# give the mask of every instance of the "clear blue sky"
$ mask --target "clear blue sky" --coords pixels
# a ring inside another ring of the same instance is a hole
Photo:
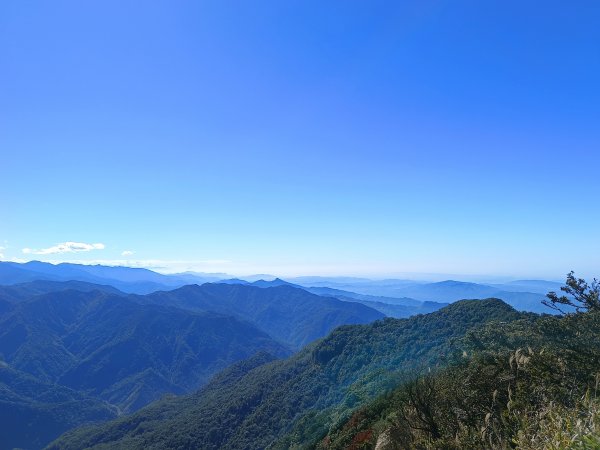
[[[584,276],[600,275],[599,196],[600,132],[600,2],[594,1],[241,1],[9,1],[0,2],[0,250],[3,259],[62,261],[123,261],[171,270],[190,269],[239,273],[390,275],[405,272],[561,277],[572,268]],[[66,242],[100,245],[90,251],[68,252],[53,247]]]

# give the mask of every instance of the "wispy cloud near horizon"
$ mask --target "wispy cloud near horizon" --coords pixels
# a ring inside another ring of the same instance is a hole
[[[94,250],[101,250],[105,249],[105,245],[102,243],[94,243],[90,244],[86,243],[73,242],[69,241],[69,242],[60,243],[48,248],[43,249],[39,249],[23,248],[22,251],[25,254],[45,255],[54,254],[71,253],[86,252]]]

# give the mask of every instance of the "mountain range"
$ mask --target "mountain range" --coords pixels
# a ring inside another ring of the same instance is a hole
[[[256,287],[256,285],[207,283],[200,286],[191,285],[170,291],[156,292],[140,298],[142,302],[173,306],[192,311],[213,311],[247,320],[268,332],[271,336],[293,348],[297,349],[310,342],[327,334],[338,325],[364,323],[384,318],[384,314],[359,303],[342,301],[335,298],[318,296],[307,291],[290,285],[277,283],[272,287]]]
[[[160,290],[170,290],[190,284],[202,284],[210,282],[217,282],[227,284],[251,284],[257,287],[273,287],[277,285],[290,285],[308,290],[319,295],[325,295],[344,300],[354,299],[360,302],[374,302],[368,305],[387,315],[399,317],[430,311],[457,300],[495,297],[502,299],[520,311],[551,312],[541,304],[547,292],[559,290],[560,286],[558,282],[542,280],[517,280],[501,284],[495,283],[487,284],[448,280],[434,283],[397,279],[374,280],[349,277],[300,277],[283,280],[267,275],[255,275],[241,279],[225,274],[208,274],[189,272],[165,275],[147,269],[96,265],[87,265],[63,263],[55,265],[36,261],[26,263],[0,262],[0,285],[10,285],[37,280],[64,281],[80,281],[103,285],[109,285],[127,293],[146,294]],[[380,306],[378,303],[402,305],[410,308],[393,308]],[[324,292],[328,289],[342,292]],[[362,294],[372,298],[359,298]],[[434,302],[426,305],[422,302]]]
[[[125,292],[143,294],[162,289],[179,287],[188,284],[216,281],[220,278],[209,275],[205,276],[192,274],[164,275],[147,269],[115,266],[73,264],[69,263],[52,264],[36,261],[32,261],[23,264],[11,262],[0,262],[0,284],[9,285],[39,280],[60,281],[81,281],[103,285],[109,285]]]
[[[342,423],[359,407],[424,367],[444,367],[461,347],[462,338],[494,321],[505,324],[540,317],[517,310],[544,311],[539,303],[544,289],[558,290],[556,283],[536,279],[491,285],[453,281],[428,283],[405,280],[328,279],[232,278],[223,274],[207,275],[188,273],[165,276],[145,269],[32,262],[24,264],[0,263],[0,388],[0,416],[10,428],[0,432],[0,448],[38,449],[65,433],[52,447],[144,448],[156,441],[155,447],[250,448],[312,446],[330,430]],[[500,296],[515,309],[498,299],[477,300],[456,299]],[[74,431],[78,426],[107,422]]]
[[[250,285],[207,284],[187,286],[169,291],[161,291],[146,295],[126,294],[111,286],[79,281],[37,281],[0,287],[0,362],[2,369],[0,396],[0,417],[10,416],[13,409],[21,420],[11,430],[10,438],[1,442],[11,442],[11,447],[38,448],[64,431],[85,422],[103,420],[134,411],[166,394],[183,394],[201,387],[214,375],[231,364],[265,351],[274,358],[286,356],[306,343],[324,336],[337,326],[348,323],[367,323],[385,317],[382,313],[363,305],[315,295],[301,289],[285,285],[261,288]]]
[[[127,298],[98,291],[87,292],[64,290],[38,295],[15,304],[0,317],[0,349],[4,362],[12,368],[29,374],[44,382],[56,383],[91,395],[118,407],[122,411],[132,411],[158,398],[165,392],[181,393],[197,388],[217,372],[233,362],[246,358],[261,350],[281,356],[288,354],[288,350],[265,333],[246,322],[233,317],[210,312],[192,312],[170,307],[155,305],[143,305]]]
[[[289,359],[277,360],[263,356],[230,367],[197,392],[188,396],[169,398],[151,405],[132,415],[101,425],[84,428],[68,433],[48,448],[55,449],[104,448],[195,448],[212,449],[225,448],[252,449],[279,448],[283,449],[310,446],[333,425],[347,417],[354,407],[398,383],[407,369],[413,370],[441,364],[454,353],[461,350],[458,338],[490,322],[500,320],[507,322],[528,318],[499,300],[460,301],[433,313],[406,319],[388,319],[371,324],[340,327],[326,338],[310,345]]]

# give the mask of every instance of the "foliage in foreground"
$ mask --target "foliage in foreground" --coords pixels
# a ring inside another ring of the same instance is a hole
[[[600,448],[600,400],[596,399],[600,369],[600,312],[591,311],[562,317],[542,317],[532,326],[517,322],[500,326],[496,324],[466,338],[470,347],[459,362],[439,371],[424,374],[355,412],[347,422],[333,430],[317,445],[321,449],[459,449],[469,448],[494,449],[587,449]]]

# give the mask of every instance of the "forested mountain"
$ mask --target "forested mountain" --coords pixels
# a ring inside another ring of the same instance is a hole
[[[592,311],[563,317],[543,317],[534,321],[494,324],[464,338],[465,355],[442,370],[422,374],[357,410],[350,418],[337,424],[317,445],[318,449],[376,448],[382,450],[421,448],[458,450],[470,448],[516,448],[524,450],[553,449],[600,449],[600,403],[596,397],[600,370],[600,311]]]
[[[576,348],[581,355],[581,335],[596,347],[593,335],[579,329],[572,337],[561,331],[564,318],[521,313],[497,299],[460,301],[447,305],[408,298],[381,297],[324,287],[306,288],[278,279],[272,281],[208,283],[141,295],[125,293],[115,287],[79,280],[61,281],[44,279],[0,286],[0,417],[13,429],[5,436],[0,433],[0,448],[39,448],[66,431],[52,448],[81,448],[100,445],[104,448],[282,448],[314,446],[339,448],[356,443],[370,447],[398,434],[394,417],[421,372],[427,371],[426,382],[445,386],[436,398],[454,412],[459,407],[448,392],[461,391],[451,380],[482,378],[503,384],[511,374],[504,364],[496,363],[515,355],[516,348],[528,348],[526,358],[550,354],[551,348]],[[435,439],[448,446],[450,430],[473,428],[483,404],[474,401],[469,422],[445,422]],[[575,375],[563,375],[572,392],[581,392],[577,379],[586,377],[575,359],[568,359]],[[401,439],[418,443],[433,436],[404,433]],[[497,441],[518,438],[498,427]],[[481,382],[472,388],[484,399],[488,384]],[[506,410],[493,410],[490,417],[505,417]],[[77,426],[114,419],[106,423],[73,430]],[[126,285],[137,274],[120,274]],[[474,442],[473,432],[469,431],[462,442]],[[563,399],[561,408],[572,408],[574,404]],[[548,365],[568,360],[558,356]],[[404,320],[384,316],[413,316]],[[285,360],[291,349],[300,351]],[[449,283],[442,283],[435,289],[445,289]],[[540,403],[528,405],[535,412]],[[528,283],[519,281],[515,290]],[[535,375],[543,372],[535,365]]]
[[[40,280],[36,280],[30,282],[0,286],[0,298],[14,302],[28,299],[34,296],[53,292],[71,290],[85,292],[99,291],[119,295],[127,295],[110,285],[102,285],[81,281],[62,281]]]
[[[282,286],[288,286],[303,289],[316,295],[333,298],[348,302],[359,303],[377,311],[388,317],[403,318],[418,314],[423,314],[435,311],[447,305],[447,303],[430,302],[426,302],[408,298],[395,298],[367,295],[326,287],[306,287],[295,284],[277,278],[271,281],[259,280],[252,283],[238,279],[231,279],[219,281],[218,284],[231,284],[250,285],[263,288]]]
[[[278,356],[289,355],[288,349],[251,324],[234,317],[211,312],[193,312],[166,306],[139,303],[136,296],[117,295],[99,290],[90,291],[62,290],[60,284],[45,281],[1,288],[0,293],[0,415],[6,425],[15,424],[9,429],[2,427],[0,448],[39,448],[64,431],[85,422],[105,420],[118,414],[134,411],[167,393],[181,394],[192,391],[208,381],[211,376],[233,363],[263,351]],[[63,287],[75,286],[90,288],[86,285],[67,283]],[[40,291],[50,291],[41,295],[30,295]]]
[[[231,368],[193,395],[164,400],[153,404],[131,415],[103,425],[88,427],[67,433],[49,448],[74,449],[98,446],[104,448],[241,448],[247,449],[280,448],[316,443],[333,424],[340,423],[357,406],[398,383],[407,371],[440,365],[462,348],[457,339],[491,321],[511,322],[518,320],[529,320],[531,316],[517,312],[499,300],[458,302],[431,314],[404,319],[387,319],[370,324],[339,327],[327,337],[309,346],[290,358],[263,364],[245,363]]]
[[[73,426],[93,420],[104,420],[115,415],[134,411],[167,393],[182,394],[195,390],[219,371],[258,352],[266,352],[276,357],[287,356],[290,352],[284,341],[294,347],[323,336],[336,326],[346,323],[364,323],[385,317],[380,313],[363,305],[317,296],[287,285],[270,288],[216,284],[189,286],[173,291],[165,291],[146,296],[126,294],[111,286],[75,281],[36,280],[31,282],[0,286],[0,360],[7,375],[0,393],[0,415],[10,415],[10,408],[18,408],[24,423],[40,425],[14,428],[11,439],[20,446],[35,448]],[[27,384],[40,386],[52,393],[67,392],[79,401],[80,410],[59,396],[46,395],[47,402],[23,394],[19,389]],[[58,414],[58,405],[64,405],[65,415]]]
[[[0,317],[0,352],[11,367],[28,373],[46,382],[55,382],[93,395],[120,407],[124,411],[132,411],[168,392],[182,393],[198,387],[212,375],[233,362],[246,358],[261,350],[270,351],[277,355],[287,354],[285,348],[272,340],[267,334],[247,323],[234,318],[213,313],[197,313],[155,305],[142,305],[129,301],[122,297],[99,292],[60,291],[42,295],[17,304],[12,310]]]
[[[43,382],[30,375],[11,368],[5,363],[0,361],[0,448],[4,449],[21,448],[29,449],[34,448],[40,448],[60,434],[72,428],[85,423],[106,420],[117,417],[117,408],[100,400],[54,383]]]
[[[345,302],[334,298],[324,297],[312,294],[303,289],[283,284],[274,287],[262,288],[254,286],[237,284],[208,283],[201,286],[192,285],[165,292],[157,292],[143,297],[140,301],[164,305],[169,305],[194,311],[211,311],[234,316],[247,320],[264,330],[276,339],[297,349],[325,335],[339,325],[368,323],[383,318],[384,314],[359,303]]]

